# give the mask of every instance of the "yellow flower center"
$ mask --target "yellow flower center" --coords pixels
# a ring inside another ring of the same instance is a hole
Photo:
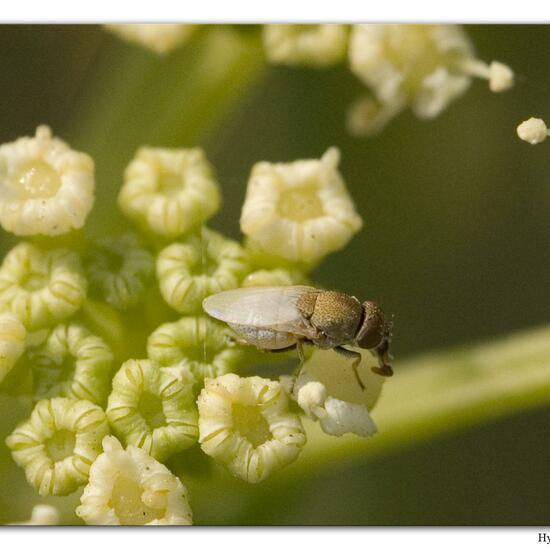
[[[61,179],[59,175],[50,165],[43,161],[35,160],[24,164],[16,170],[12,178],[12,184],[18,191],[21,198],[49,198],[55,195],[61,185]]]
[[[181,174],[167,170],[163,170],[160,174],[159,179],[159,188],[160,192],[169,197],[172,197],[176,195],[181,192],[185,185],[185,181]]]
[[[167,425],[166,424],[166,418],[163,411],[162,400],[157,396],[148,392],[144,392],[140,398],[138,408],[140,413],[152,429]]]
[[[141,498],[143,492],[143,488],[138,482],[123,475],[119,475],[113,486],[110,505],[113,507],[121,525],[143,525],[157,519],[163,518],[164,510],[156,509],[151,508],[144,504]]]
[[[20,283],[21,287],[30,292],[34,292],[42,289],[47,286],[48,282],[48,278],[42,273],[30,271],[22,279]]]
[[[59,462],[72,455],[74,451],[75,443],[75,434],[68,430],[59,430],[49,439],[45,443],[46,452],[53,462]]]
[[[318,196],[316,188],[313,185],[296,189],[282,191],[279,198],[277,209],[280,216],[298,222],[302,222],[308,219],[319,217],[323,215],[324,211],[322,203]]]
[[[191,266],[191,274],[194,276],[198,276],[202,275],[211,276],[219,269],[220,265],[218,261],[209,254],[208,247],[207,243],[203,242],[200,251],[200,256],[196,262]]]
[[[262,414],[258,406],[244,405],[237,403],[232,406],[233,418],[233,427],[237,431],[255,447],[260,446],[271,438],[271,434],[268,423]]]

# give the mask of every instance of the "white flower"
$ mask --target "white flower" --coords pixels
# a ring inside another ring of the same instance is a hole
[[[46,504],[36,504],[32,510],[30,520],[13,524],[12,525],[60,525],[60,513],[54,506]]]
[[[6,444],[12,452],[13,458],[17,464],[24,468],[28,482],[35,487],[41,496],[70,494],[87,481],[90,466],[100,452],[102,439],[109,431],[106,417],[101,408],[87,401],[81,400],[77,401],[64,398],[56,398],[49,400],[43,400],[37,403],[29,419],[18,426],[6,440]]]
[[[124,214],[152,232],[165,237],[174,238],[182,235],[199,226],[216,213],[221,201],[218,186],[211,167],[201,149],[170,149],[141,147],[126,169],[123,186],[118,197],[118,204]]]
[[[258,377],[241,378],[234,374],[227,374],[214,379],[205,379],[205,386],[198,399],[199,415],[199,441],[204,452],[225,465],[236,476],[251,483],[259,482],[296,459],[306,439],[299,417],[289,411],[287,398],[280,383]]]
[[[202,312],[202,301],[209,295],[229,289],[236,288],[250,269],[247,254],[238,242],[229,239],[217,232],[202,227],[199,233],[191,235],[182,241],[171,244],[162,250],[157,257],[156,270],[160,291],[167,304],[182,315]]]
[[[193,379],[190,373],[184,369],[161,368],[149,360],[131,360],[125,362],[113,379],[113,389],[108,401],[107,416],[115,433],[127,443],[145,449],[153,458],[164,460],[173,454],[189,447],[195,443],[198,437],[197,413],[193,391]]]
[[[14,142],[0,145],[0,223],[5,230],[21,236],[32,235],[59,235],[74,229],[82,228],[94,202],[94,163],[88,155],[73,150],[64,142],[57,138],[52,137],[49,127],[41,126],[37,128],[35,137],[21,137]]]
[[[114,355],[103,340],[89,331],[84,326],[74,323],[60,324],[52,330],[44,344],[29,352],[29,360],[32,366],[34,391],[34,398],[39,399],[62,396],[77,399],[84,399],[96,404],[103,406],[106,402],[112,379]]]
[[[519,138],[533,145],[540,143],[548,137],[549,131],[543,119],[531,117],[531,118],[521,123],[517,128],[517,134]]]
[[[29,243],[23,242],[16,246],[6,255],[0,268],[0,306],[10,311],[18,317],[28,330],[34,330],[52,326],[76,313],[80,308],[86,296],[87,286],[78,255],[72,251],[61,249],[43,250]]]
[[[255,271],[247,275],[243,281],[241,286],[246,288],[248,287],[271,286],[305,285],[310,283],[307,277],[299,271],[287,269],[279,268],[270,270],[264,269]]]
[[[0,316],[0,383],[6,377],[22,354],[25,348],[25,342],[27,335],[27,331],[17,317],[10,313],[2,313]]]
[[[241,229],[252,246],[259,248],[266,254],[277,256],[286,261],[311,267],[326,255],[344,247],[363,224],[356,210],[338,168],[340,155],[336,148],[330,148],[320,160],[301,160],[286,164],[261,162],[253,166],[240,219]]]
[[[162,367],[176,367],[183,368],[191,372],[197,384],[202,384],[204,378],[213,378],[233,370],[242,362],[245,353],[242,347],[232,345],[230,341],[231,331],[224,325],[204,316],[184,317],[178,321],[161,325],[149,336],[147,343],[147,351],[149,358]]]
[[[327,434],[338,436],[348,433],[353,433],[360,436],[370,436],[377,432],[377,428],[370,416],[370,411],[379,397],[385,377],[372,372],[370,368],[379,364],[370,352],[359,350],[363,358],[358,369],[360,377],[365,386],[365,391],[361,389],[351,367],[351,360],[331,350],[321,350],[317,349],[305,363],[296,379],[287,378],[284,383],[291,396],[310,418],[319,421],[320,426]]]
[[[348,31],[345,25],[337,24],[308,25],[286,24],[272,24],[263,26],[263,37],[264,49],[268,60],[273,64],[324,66],[332,65],[340,61],[344,58],[347,46]]]
[[[138,44],[151,50],[158,54],[165,54],[184,44],[191,36],[196,29],[196,25],[182,24],[109,24],[104,27],[125,40],[129,42]]]
[[[81,504],[75,511],[89,525],[192,525],[192,515],[188,493],[182,482],[163,465],[151,457],[142,449],[130,445],[125,451],[115,437],[109,436],[103,440],[103,454],[99,455],[90,469],[90,478],[81,498]]]
[[[351,69],[370,89],[374,97],[370,104],[363,100],[353,106],[348,116],[348,125],[355,134],[377,132],[392,117],[410,104],[417,117],[428,119],[436,117],[455,99],[462,95],[470,85],[472,76],[488,80],[491,91],[500,92],[513,86],[513,72],[505,65],[499,62],[485,63],[475,58],[473,46],[461,27],[455,25],[361,24],[354,25],[350,40],[349,57]]]

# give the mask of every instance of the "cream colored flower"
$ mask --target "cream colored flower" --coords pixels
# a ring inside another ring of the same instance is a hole
[[[197,384],[202,384],[204,378],[212,378],[234,370],[243,360],[245,353],[241,347],[232,345],[230,339],[232,334],[227,327],[204,316],[184,317],[176,322],[163,324],[150,335],[147,344],[148,357],[162,367],[183,367],[192,373]]]
[[[32,510],[30,519],[27,521],[11,524],[14,525],[60,525],[60,513],[54,506],[46,504],[36,504]]]
[[[350,42],[349,55],[351,70],[370,88],[375,100],[363,99],[353,105],[348,117],[348,126],[355,134],[376,132],[391,118],[410,105],[417,117],[428,119],[436,117],[455,99],[462,95],[470,85],[472,76],[488,80],[491,91],[500,92],[513,86],[513,72],[505,65],[499,62],[485,63],[475,58],[473,46],[464,31],[457,25],[361,24],[353,26]]]
[[[252,245],[271,255],[278,256],[287,261],[312,266],[328,254],[344,247],[363,224],[355,208],[338,168],[340,156],[337,148],[330,148],[320,160],[301,160],[286,164],[261,162],[253,166],[240,219],[241,229]]]
[[[154,233],[169,238],[178,237],[201,225],[218,211],[221,200],[218,185],[210,165],[201,149],[170,149],[142,147],[125,170],[124,183],[118,197],[118,204],[124,214]]]
[[[27,336],[27,332],[17,317],[10,313],[2,313],[0,316],[0,383],[12,369],[17,361],[23,353],[25,346],[25,341]]]
[[[377,366],[378,362],[370,352],[361,350],[362,360],[358,369],[360,377],[365,386],[365,391],[361,389],[353,372],[350,359],[342,356],[331,350],[322,350],[316,349],[301,369],[297,379],[289,377],[283,382],[292,397],[310,418],[319,421],[320,426],[327,434],[338,436],[348,433],[353,433],[360,436],[370,436],[377,432],[377,428],[370,416],[370,412],[378,399],[386,378],[372,372],[370,367]]]
[[[104,27],[128,42],[137,44],[149,49],[158,54],[166,54],[187,42],[196,29],[197,25],[181,24],[109,24]]]
[[[90,525],[192,525],[192,516],[187,489],[165,466],[152,458],[142,449],[130,445],[125,451],[115,437],[110,436],[103,440],[103,453],[94,462],[90,471],[90,478],[81,498],[81,505],[77,507],[76,514]]]
[[[10,310],[18,317],[28,330],[34,330],[54,325],[76,313],[86,296],[87,284],[77,254],[64,249],[42,250],[32,244],[23,242],[14,247],[5,257],[0,268],[0,307]]]
[[[6,444],[12,452],[12,457],[18,465],[24,468],[28,482],[35,487],[41,496],[70,494],[87,481],[90,466],[101,451],[101,441],[109,432],[107,420],[103,411],[97,406],[85,400],[77,401],[65,398],[57,398],[49,400],[43,400],[37,403],[29,419],[18,426],[6,440]]]
[[[126,309],[136,305],[142,301],[146,290],[146,286],[154,273],[154,260],[152,255],[140,245],[137,236],[131,233],[127,233],[116,238],[108,238],[97,242],[89,261],[86,270],[90,284],[90,292],[118,309]]]
[[[531,117],[531,118],[521,123],[517,128],[517,134],[519,138],[533,145],[540,143],[546,139],[550,133],[543,119]]]
[[[64,142],[57,138],[52,137],[49,127],[41,126],[37,128],[35,137],[21,137],[14,142],[0,145],[0,223],[5,230],[21,236],[34,235],[58,235],[83,226],[94,202],[94,163],[88,155],[73,150]]]
[[[162,368],[148,360],[129,360],[123,364],[113,380],[113,389],[108,402],[107,415],[112,428],[124,442],[142,448],[150,455],[158,460],[164,460],[170,456],[193,445],[198,438],[197,413],[193,391],[193,379],[190,373],[184,369],[170,368]]]
[[[106,343],[83,326],[75,323],[70,323],[57,326],[49,335],[45,343],[38,348],[29,352],[29,359],[32,366],[34,382],[34,398],[39,399],[62,396],[77,399],[83,399],[102,406],[106,403],[112,377],[114,356]]]
[[[277,286],[300,285],[305,285],[309,284],[309,280],[304,274],[296,270],[279,268],[268,270],[269,269],[258,270],[251,273],[246,276],[242,283],[241,287]]]
[[[263,41],[265,53],[268,61],[275,64],[296,65],[307,65],[320,67],[333,65],[344,59],[347,47],[348,31],[346,25],[336,24],[306,25],[290,24],[272,24],[263,26]]]
[[[306,440],[305,434],[299,417],[288,410],[288,402],[281,385],[277,382],[257,377],[241,378],[234,374],[227,374],[215,379],[205,379],[205,386],[198,398],[200,442],[204,452],[225,465],[235,476],[251,483],[261,482],[273,472],[282,468],[295,460]]]
[[[161,293],[166,303],[181,314],[189,314],[201,312],[203,299],[207,296],[225,290],[237,287],[250,269],[247,255],[238,242],[226,238],[219,233],[203,227],[198,234],[193,234],[181,242],[170,245],[161,251],[157,257],[156,270]]]

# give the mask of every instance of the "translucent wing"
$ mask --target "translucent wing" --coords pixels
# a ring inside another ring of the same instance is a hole
[[[215,318],[231,324],[261,327],[269,327],[274,329],[301,332],[297,329],[303,326],[302,317],[297,307],[297,303],[300,297],[307,293],[318,293],[320,290],[307,286],[280,286],[278,287],[265,287],[243,288],[225,291],[208,297],[203,301],[203,309],[210,315]]]

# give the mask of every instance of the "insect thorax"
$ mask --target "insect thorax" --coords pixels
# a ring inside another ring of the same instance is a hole
[[[358,330],[362,315],[362,307],[359,301],[355,298],[336,291],[324,291],[304,296],[308,299],[297,305],[313,326],[324,334],[325,346],[332,347],[353,341]]]

